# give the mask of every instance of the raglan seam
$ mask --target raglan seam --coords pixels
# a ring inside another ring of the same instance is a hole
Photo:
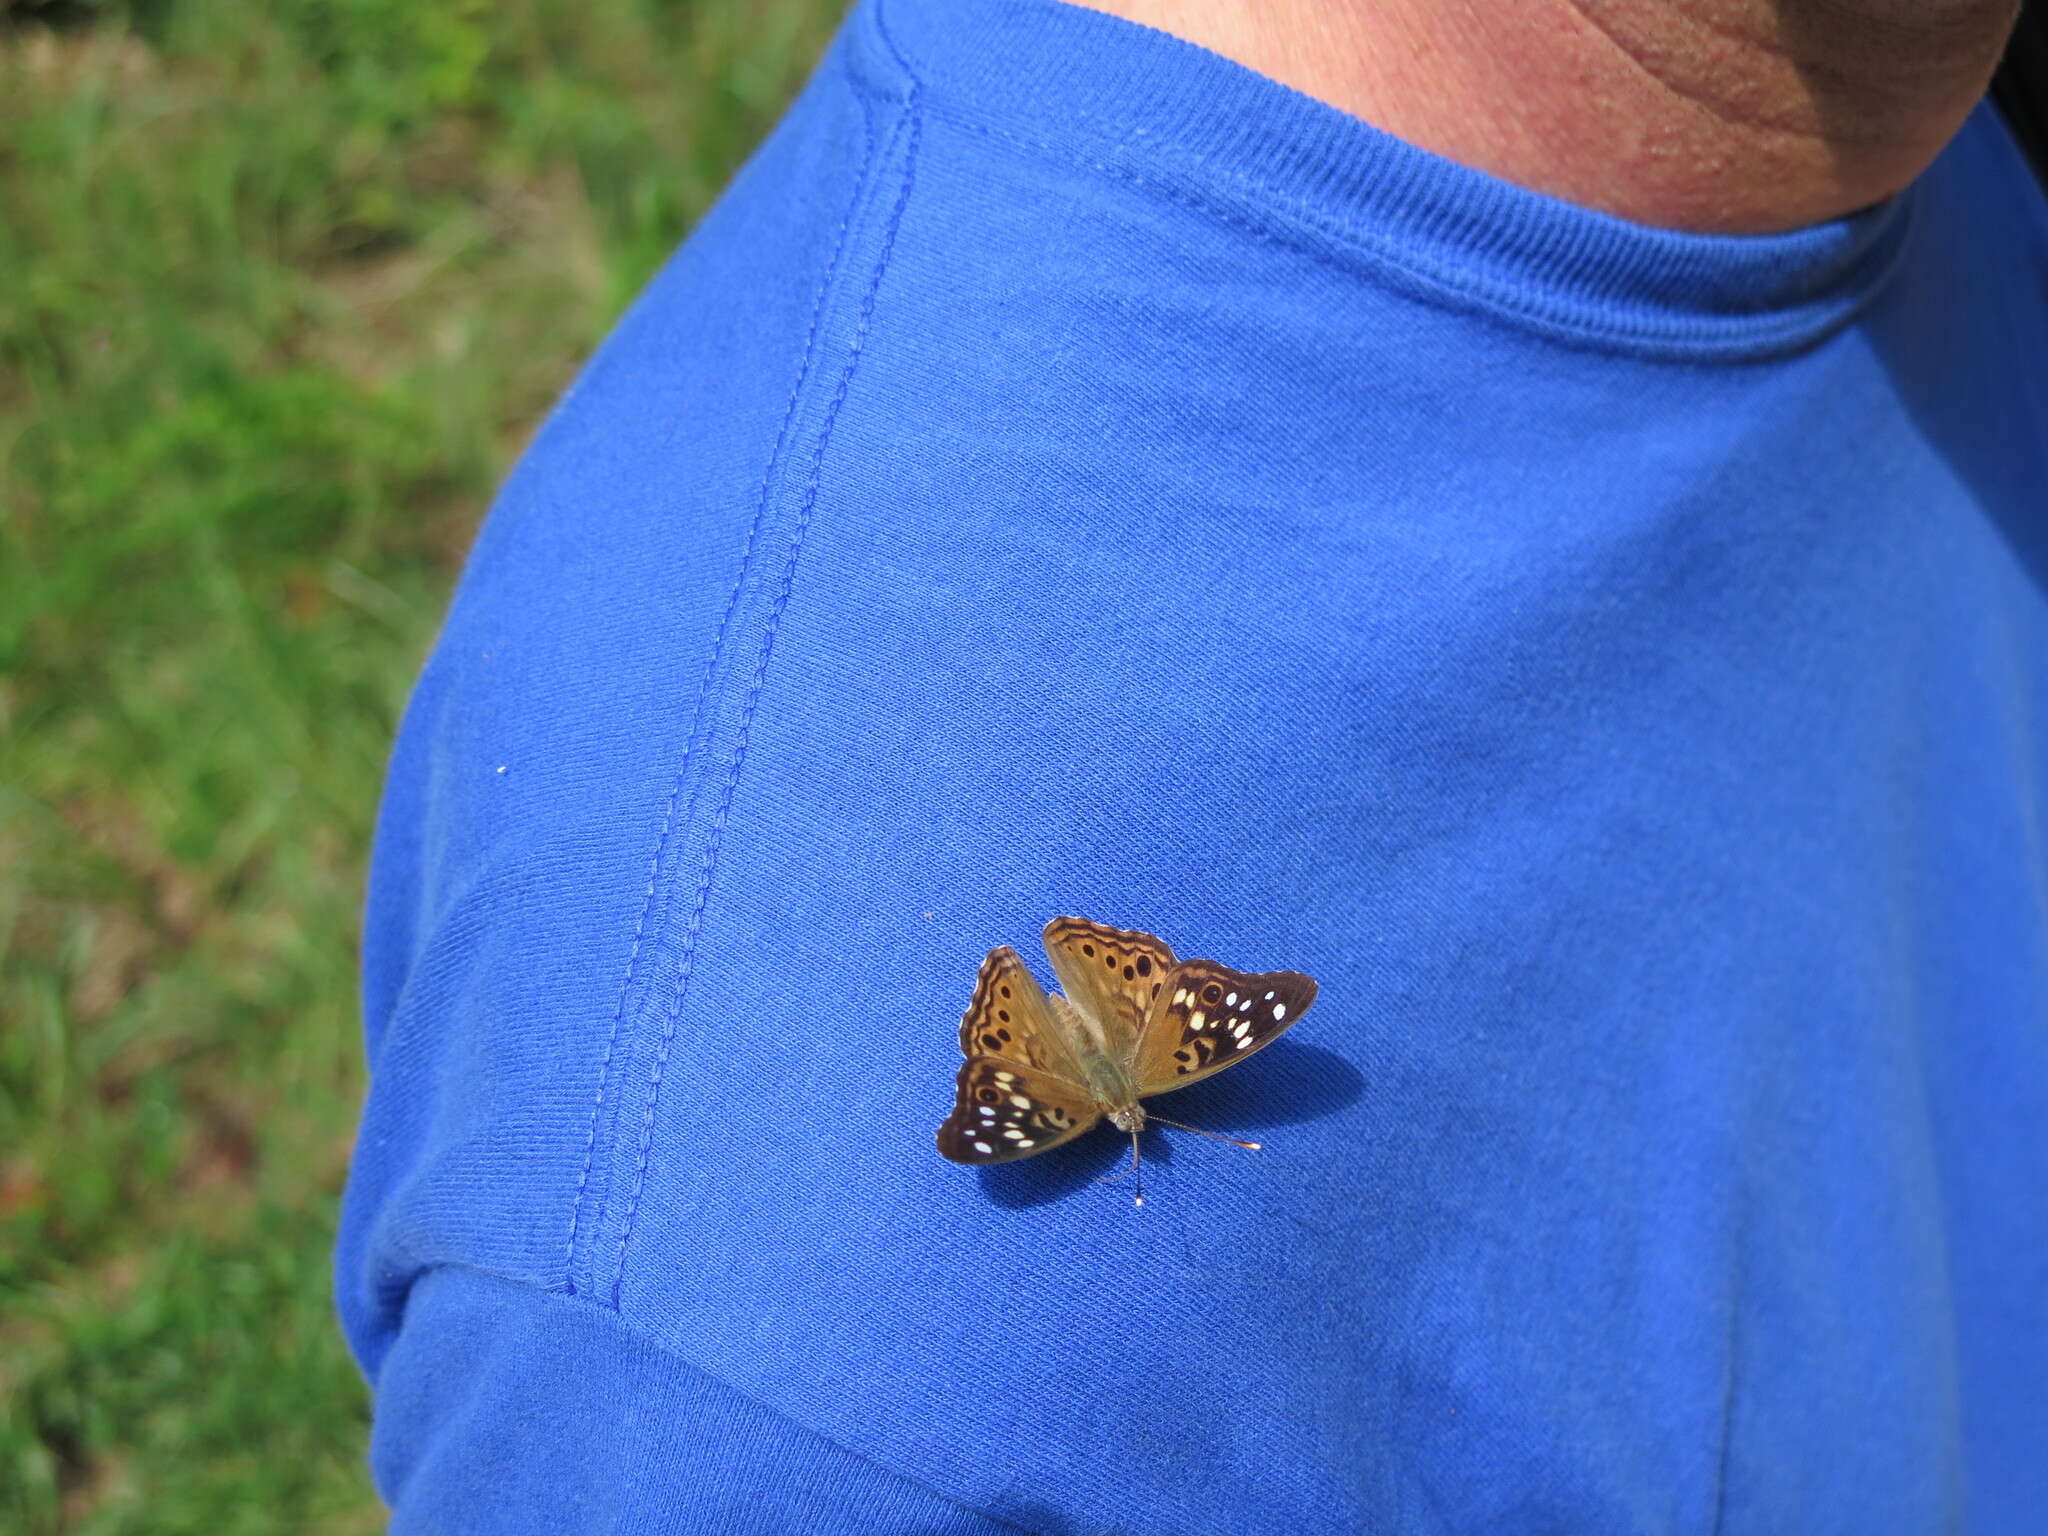
[[[707,710],[730,634],[753,570],[774,487],[808,383],[843,255],[878,161],[873,114],[864,91],[850,87],[862,113],[864,135],[861,164],[818,283],[807,332],[777,434],[765,462],[745,543],[703,670],[678,764],[664,805],[660,827],[648,864],[648,874],[598,1073],[571,1210],[563,1267],[563,1291],[579,1294],[577,1252],[587,1226],[593,1244],[608,1200],[600,1195],[596,1210],[586,1215],[590,1182],[597,1157],[600,1127],[622,1036],[626,1033],[626,1005],[636,978],[670,845],[678,829],[690,821],[695,801],[694,789],[682,817],[677,814],[692,769],[716,732],[706,732]],[[595,1273],[586,1262],[587,1284],[595,1286]]]
[[[717,871],[719,857],[751,741],[751,733],[783,617],[790,602],[804,543],[814,518],[822,486],[824,461],[840,414],[848,397],[871,329],[881,285],[889,269],[901,223],[914,186],[923,122],[918,89],[914,81],[902,99],[898,130],[891,133],[884,161],[901,135],[904,145],[900,185],[882,230],[877,258],[864,291],[838,383],[819,423],[778,587],[764,628],[727,761],[725,778],[717,811],[712,816],[649,1081],[629,1197],[611,1269],[610,1300],[615,1311],[647,1181],[662,1086],[692,979],[699,937]]]

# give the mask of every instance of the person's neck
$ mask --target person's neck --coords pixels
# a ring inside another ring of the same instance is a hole
[[[1222,54],[1430,151],[1534,190],[1643,223],[1698,232],[1764,234],[1831,219],[1894,195],[1931,162],[1984,91],[2017,11],[2017,0],[1516,0],[1486,7],[1432,0],[1079,0],[1091,7],[1169,32]]]

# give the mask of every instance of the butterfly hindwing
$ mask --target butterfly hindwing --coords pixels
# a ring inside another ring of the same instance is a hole
[[[983,962],[972,999],[963,1017],[959,1044],[965,1057],[993,1057],[1068,1079],[1080,1076],[1049,999],[1013,948],[1006,946],[991,951]]]
[[[938,1151],[952,1161],[969,1164],[993,1164],[1032,1156],[1079,1136],[1101,1120],[1101,1111],[1082,1086],[1003,1058],[975,1055],[964,1064],[958,1077],[955,1107],[936,1135]]]
[[[1159,938],[1142,932],[1119,930],[1074,917],[1057,917],[1044,929],[1043,942],[1066,997],[1103,1030],[1102,1048],[1120,1060],[1129,1060],[1147,1016],[1154,1010],[1175,959],[1172,950]]]
[[[1177,965],[1169,974],[1141,1034],[1132,1065],[1137,1094],[1144,1097],[1188,1085],[1248,1057],[1288,1029],[1313,1002],[1318,988],[1310,977],[1290,971],[1247,975],[1205,960],[1190,960]]]

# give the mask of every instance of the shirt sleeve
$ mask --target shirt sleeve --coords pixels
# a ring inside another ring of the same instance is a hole
[[[396,1536],[454,1531],[508,1533],[667,1531],[735,1536],[786,1536],[790,1531],[846,1536],[901,1531],[926,1536],[1008,1536],[1017,1528],[985,1518],[860,1458],[659,1348],[603,1310],[470,1270],[437,1267],[411,1288],[403,1326],[380,1371],[373,1462],[379,1486],[391,1502]]]

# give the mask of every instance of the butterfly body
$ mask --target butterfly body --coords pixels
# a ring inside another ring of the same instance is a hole
[[[1179,961],[1158,937],[1063,916],[1046,926],[1044,944],[1066,995],[1046,994],[1012,948],[998,948],[985,960],[959,1036],[964,1057],[953,1110],[938,1132],[938,1150],[951,1160],[972,1164],[1003,1162],[1037,1154],[1077,1137],[1104,1120],[1134,1137],[1148,1121],[1140,1100],[1196,1081],[1249,1056],[1290,1027],[1316,996],[1314,980],[1293,971],[1247,975],[1204,960]]]
[[[1060,1029],[1080,1082],[1089,1090],[1103,1114],[1114,1122],[1117,1114],[1143,1113],[1138,1109],[1135,1085],[1126,1064],[1119,1060],[1102,1034],[1083,1013],[1062,996],[1050,995],[1047,999],[1055,1026]]]

